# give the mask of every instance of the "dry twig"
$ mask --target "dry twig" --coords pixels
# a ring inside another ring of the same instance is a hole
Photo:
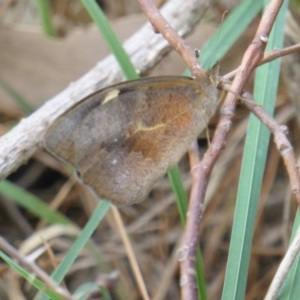
[[[277,271],[268,291],[268,292],[264,300],[273,300],[277,299],[278,293],[290,270],[294,261],[299,253],[300,249],[300,228],[298,228],[298,230],[293,241],[290,246]]]
[[[46,273],[41,269],[34,263],[30,261],[24,256],[16,249],[9,244],[4,238],[0,237],[0,249],[1,249],[7,253],[11,258],[15,259],[28,270],[34,274],[43,281],[43,282],[46,286],[62,296],[64,300],[65,299],[71,299],[70,293],[61,287]]]
[[[150,22],[152,24],[156,31],[160,32],[166,40],[167,40],[174,50],[176,50],[181,56],[190,70],[192,75],[195,77],[197,77],[202,75],[207,72],[200,66],[197,57],[197,50],[192,47],[183,39],[179,35],[170,25],[155,6],[152,0],[138,0],[139,5]]]
[[[298,43],[298,44],[287,47],[283,49],[274,49],[265,53],[263,58],[260,63],[260,65],[270,62],[276,59],[290,54],[295,52],[299,52],[300,50],[300,43]],[[236,69],[223,76],[222,79],[224,79],[224,80],[233,78],[237,73],[238,71],[238,69]]]
[[[297,161],[293,151],[293,148],[286,136],[287,132],[286,126],[281,126],[270,116],[269,116],[261,106],[256,104],[251,94],[246,92],[242,95],[247,101],[243,102],[251,112],[256,115],[259,120],[265,125],[267,126],[269,130],[273,133],[275,142],[278,150],[280,153],[283,159],[289,176],[293,194],[295,194],[297,199],[298,204],[300,205],[300,176],[297,167]]]
[[[133,247],[131,243],[122,220],[119,210],[114,206],[112,206],[112,212],[118,229],[122,240],[126,250],[127,256],[129,260],[131,267],[137,281],[137,283],[141,293],[144,300],[150,300],[145,283],[141,274],[141,272],[135,255],[134,254]]]

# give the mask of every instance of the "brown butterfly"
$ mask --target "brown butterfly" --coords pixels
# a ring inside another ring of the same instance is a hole
[[[58,118],[47,133],[45,141],[45,148],[59,158],[73,165],[80,175],[84,183],[90,187],[99,197],[104,198],[118,205],[123,204],[131,204],[139,202],[146,198],[155,182],[165,174],[167,170],[178,162],[192,142],[206,126],[209,119],[213,114],[217,105],[217,89],[212,76],[208,73],[200,79],[194,79],[187,77],[166,76],[140,79],[121,83],[107,87],[86,97]]]

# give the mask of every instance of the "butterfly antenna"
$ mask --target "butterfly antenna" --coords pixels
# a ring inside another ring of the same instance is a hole
[[[227,9],[222,15],[222,17],[220,25],[220,30],[218,30],[218,32],[214,47],[213,46],[213,51],[211,52],[210,59],[209,70],[213,67],[212,63],[212,59],[213,55],[216,51],[217,45],[218,47],[218,42],[220,37],[225,17],[228,13]]]
[[[258,105],[256,106],[260,106],[262,105],[255,102],[252,100],[246,98],[238,94],[226,87],[223,87],[222,90],[222,96],[221,96],[222,98],[224,94],[225,95],[226,91],[227,93],[231,93],[233,94],[242,102],[247,102],[251,104]]]

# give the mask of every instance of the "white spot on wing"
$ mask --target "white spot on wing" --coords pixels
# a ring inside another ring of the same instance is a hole
[[[105,97],[101,105],[103,105],[109,102],[109,101],[114,99],[119,95],[120,91],[121,90],[116,89],[112,89],[114,90],[109,91]]]

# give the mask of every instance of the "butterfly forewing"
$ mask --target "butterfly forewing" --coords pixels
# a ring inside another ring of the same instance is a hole
[[[50,129],[46,137],[45,146],[48,150],[60,158],[73,165],[81,175],[83,182],[90,186],[98,196],[108,199],[117,204],[137,203],[147,196],[155,182],[166,173],[168,169],[179,161],[189,145],[205,127],[206,121],[214,111],[216,104],[210,105],[209,94],[214,95],[216,103],[216,89],[210,86],[207,92],[203,91],[203,86],[194,80],[184,77],[155,77],[118,84],[102,90],[84,99],[60,117]]]

